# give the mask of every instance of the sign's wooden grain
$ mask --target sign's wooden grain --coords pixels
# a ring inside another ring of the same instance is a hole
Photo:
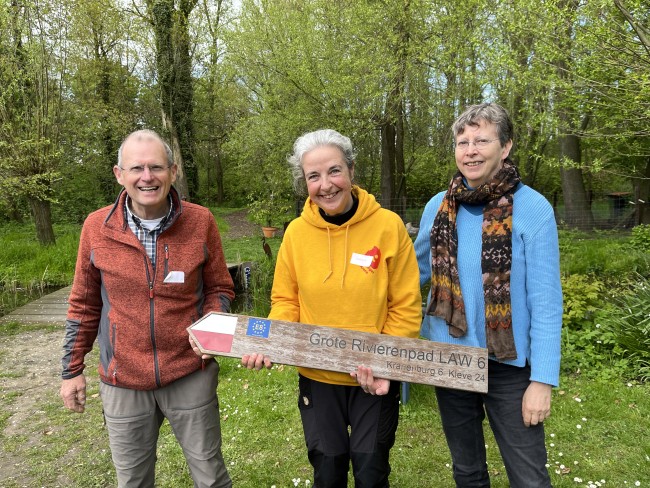
[[[276,363],[350,373],[355,371],[357,366],[362,364],[371,367],[375,376],[395,380],[427,384],[478,392],[487,392],[487,349],[471,347],[341,329],[253,317],[212,312],[190,326],[188,331],[203,353],[240,358],[245,354],[262,353]]]

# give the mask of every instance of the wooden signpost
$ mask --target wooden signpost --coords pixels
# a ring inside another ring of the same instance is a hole
[[[187,330],[203,354],[207,354],[241,358],[244,354],[262,353],[275,363],[351,373],[360,365],[371,366],[374,376],[394,380],[426,384],[479,392],[487,392],[487,350],[483,348],[469,347],[418,339],[414,339],[253,317],[213,312],[208,314],[193,324]]]

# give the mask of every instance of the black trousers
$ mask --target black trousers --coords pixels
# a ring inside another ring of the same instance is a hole
[[[349,465],[351,460],[356,488],[389,488],[388,477],[390,473],[389,453],[395,441],[395,435],[398,424],[400,382],[391,382],[389,393],[383,396],[374,396],[366,393],[358,386],[333,385],[311,380],[299,375],[299,397],[298,401],[309,458],[314,470],[314,488],[347,488]]]

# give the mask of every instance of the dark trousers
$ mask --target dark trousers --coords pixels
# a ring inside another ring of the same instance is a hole
[[[389,462],[389,453],[395,441],[399,412],[399,382],[391,382],[389,393],[383,396],[374,396],[366,393],[358,386],[333,385],[311,380],[299,375],[299,406],[309,458],[314,470],[314,488],[347,488],[349,465],[351,460],[356,488],[389,488],[388,476],[391,470]]]
[[[443,428],[451,454],[453,463],[453,475],[458,488],[482,488],[490,486],[483,430],[483,422],[486,413],[504,462],[511,488],[551,488],[550,478],[546,467],[547,455],[544,438],[544,427],[541,423],[536,426],[525,427],[522,415],[522,401],[524,393],[530,383],[530,366],[521,368],[503,364],[490,360],[488,368],[488,393],[484,394],[436,387],[436,392]]]

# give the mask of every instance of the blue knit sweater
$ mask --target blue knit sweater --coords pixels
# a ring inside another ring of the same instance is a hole
[[[531,380],[555,386],[559,384],[560,349],[562,318],[562,296],[560,278],[558,236],[552,207],[543,196],[528,186],[519,184],[514,195],[513,214],[511,290],[512,320],[517,359],[504,362],[521,367],[528,362],[531,366]],[[443,319],[425,314],[421,334],[430,340],[470,346],[486,347],[484,298],[482,281],[481,262],[483,206],[461,204],[459,208],[457,219],[458,247],[458,269],[462,295],[465,305],[468,328],[466,336],[458,338],[451,337]],[[439,207],[446,192],[441,192],[433,197],[427,204],[423,213],[415,246],[419,267],[421,285],[431,281],[431,261],[430,232]]]

